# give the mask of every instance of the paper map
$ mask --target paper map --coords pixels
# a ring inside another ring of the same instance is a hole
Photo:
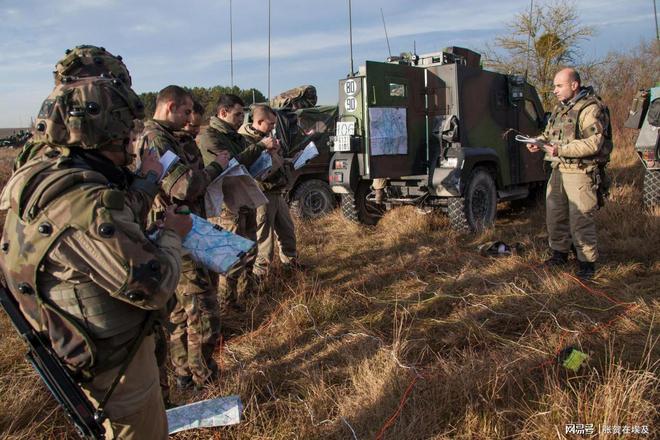
[[[296,171],[301,168],[305,165],[311,160],[319,155],[318,149],[317,148],[313,141],[306,146],[293,162],[293,167]]]
[[[526,144],[530,144],[534,145],[539,148],[545,152],[548,152],[547,143],[547,142],[523,135],[519,135],[521,134],[515,136],[515,140],[518,142]]]
[[[191,429],[208,427],[225,426],[232,425],[240,423],[240,417],[243,409],[240,397],[236,395],[226,397],[213,399],[198,402],[170,409],[166,411],[169,429],[169,434]]]
[[[259,206],[266,204],[268,201],[256,182],[243,165],[232,159],[223,173],[219,176],[208,186],[204,199],[207,217],[216,217],[220,215],[224,203],[231,210],[236,213],[241,206],[246,206],[255,209]]]
[[[193,260],[201,264],[209,270],[219,273],[225,273],[232,267],[241,260],[246,253],[255,246],[255,242],[244,238],[223,229],[220,229],[211,223],[191,213],[192,223],[193,223],[191,231],[187,234],[183,241],[182,246],[190,255]]]
[[[160,180],[162,180],[172,167],[179,161],[179,157],[174,153],[170,150],[168,150],[160,157],[159,161],[163,167],[163,171],[161,177],[160,175]]]
[[[263,180],[269,175],[273,165],[272,157],[267,151],[263,151],[257,160],[250,166],[249,171],[254,178],[258,180]]]
[[[369,109],[369,132],[371,156],[382,155],[402,155],[407,154],[407,135],[406,112],[406,108],[380,108],[374,107]]]

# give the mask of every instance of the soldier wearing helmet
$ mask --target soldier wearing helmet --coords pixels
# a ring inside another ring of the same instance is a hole
[[[49,339],[54,352],[70,370],[92,402],[103,409],[109,418],[104,424],[110,438],[135,439],[167,439],[167,422],[159,386],[152,331],[155,312],[165,307],[178,283],[181,266],[181,240],[191,228],[190,217],[176,213],[174,206],[168,206],[158,238],[152,241],[143,233],[138,212],[154,195],[158,187],[147,179],[131,181],[123,167],[130,159],[126,152],[134,120],[144,117],[139,99],[124,81],[108,77],[64,77],[44,102],[37,118],[35,138],[45,146],[41,154],[26,159],[14,172],[0,197],[0,209],[7,211],[2,240],[0,263],[9,288],[31,325]],[[136,207],[129,196],[140,193],[144,203]]]

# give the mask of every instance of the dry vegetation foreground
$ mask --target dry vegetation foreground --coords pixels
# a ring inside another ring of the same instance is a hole
[[[543,207],[519,209],[501,205],[497,227],[477,237],[450,232],[446,218],[439,214],[419,215],[410,207],[389,212],[377,227],[368,228],[348,223],[336,212],[321,220],[298,223],[300,253],[309,270],[286,277],[275,272],[245,315],[226,317],[226,324],[239,330],[219,347],[215,355],[223,370],[218,384],[201,393],[173,394],[178,404],[238,393],[245,406],[242,423],[233,427],[192,431],[173,436],[178,439],[236,438],[251,439],[292,439],[565,438],[566,423],[602,425],[650,428],[649,439],[658,437],[658,338],[660,267],[660,212],[643,212],[639,192],[641,170],[630,148],[617,150],[611,166],[615,183],[609,203],[597,214],[602,260],[595,282],[584,285],[571,276],[576,267],[551,272],[540,266],[547,249]],[[23,356],[25,349],[4,314],[0,315],[0,437],[15,439],[76,438],[62,415]],[[587,366],[575,375],[555,363],[556,353],[571,345],[590,355]],[[476,246],[491,239],[524,245],[521,254],[502,258],[481,257]],[[4,155],[1,167],[7,173],[9,158]],[[589,438],[619,438],[601,433]]]

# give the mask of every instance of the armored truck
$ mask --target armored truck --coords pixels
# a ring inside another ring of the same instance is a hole
[[[643,201],[646,208],[651,209],[656,206],[660,205],[660,87],[656,86],[648,90],[641,90],[634,98],[628,119],[624,127],[640,130],[635,143],[635,147],[641,162],[644,167],[643,196]]]
[[[328,146],[328,140],[334,133],[338,110],[336,106],[314,106],[314,107],[294,109],[284,108],[275,109],[277,116],[276,135],[284,151],[285,157],[292,157],[307,146],[310,142],[314,142],[320,154],[303,167],[297,170],[292,170],[287,189],[287,200],[294,214],[301,218],[315,218],[323,215],[333,210],[337,205],[337,197],[332,191],[328,182],[328,165],[330,161],[331,153]]]
[[[387,62],[368,61],[358,71],[339,82],[339,112],[335,135],[330,142],[329,181],[333,192],[340,195],[342,212],[348,219],[373,225],[385,210],[397,205],[412,204],[424,208],[440,208],[449,215],[451,224],[455,229],[478,231],[494,224],[498,202],[526,198],[546,182],[542,155],[529,152],[524,145],[515,141],[513,134],[537,135],[544,126],[545,114],[536,90],[520,76],[496,73],[482,69],[479,54],[465,48],[451,47],[440,52],[421,55],[409,54],[399,57],[390,57]],[[377,201],[372,188],[375,179],[384,184],[385,197]]]

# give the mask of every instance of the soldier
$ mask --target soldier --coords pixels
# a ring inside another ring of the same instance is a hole
[[[287,189],[287,172],[286,165],[277,170],[263,182],[258,182],[268,201],[268,203],[257,208],[256,216],[258,253],[254,266],[254,274],[257,279],[263,278],[266,274],[273,257],[276,235],[279,246],[280,259],[285,266],[292,267],[300,267],[297,258],[295,228],[284,195]],[[240,128],[239,133],[246,138],[248,143],[255,144],[270,135],[276,123],[276,113],[266,105],[260,104],[252,108],[252,124],[245,124]],[[280,158],[280,162],[284,162],[284,158]]]
[[[244,115],[244,103],[240,97],[230,94],[224,94],[219,97],[216,115],[210,118],[209,125],[200,132],[197,141],[205,163],[209,163],[213,157],[223,151],[229,152],[230,156],[237,159],[240,163],[248,167],[259,157],[262,151],[267,150],[272,151],[278,148],[276,142],[271,137],[267,137],[256,143],[250,143],[236,131],[243,125]],[[254,263],[254,254],[246,260],[245,266],[233,269],[225,276],[220,278],[220,297],[223,308],[229,306],[239,311],[243,311],[243,305],[238,302],[238,277],[244,272],[247,286],[245,290],[250,290],[250,284],[254,282],[252,278],[252,267]],[[243,205],[237,212],[233,212],[224,206],[220,218],[221,227],[256,242],[256,211]]]
[[[156,107],[153,119],[146,122],[144,130],[138,143],[141,149],[156,148],[161,156],[169,150],[179,158],[161,182],[160,190],[152,210],[152,220],[157,220],[164,207],[171,203],[186,204],[192,213],[204,217],[203,196],[207,187],[222,171],[227,166],[229,154],[225,151],[218,152],[205,168],[201,155],[192,137],[181,129],[192,120],[193,101],[189,93],[180,87],[171,85],[161,90],[156,98]],[[170,355],[175,371],[177,387],[188,388],[194,384],[199,389],[217,376],[218,368],[212,356],[220,333],[220,323],[216,289],[210,279],[208,270],[196,263],[188,256],[184,256],[182,278],[176,290],[176,305],[170,316],[170,321],[174,327],[170,334]]]
[[[190,119],[183,129],[193,140],[196,138],[200,131],[205,111],[204,107],[198,102],[194,100],[193,105],[193,111]]]
[[[181,269],[181,241],[191,228],[190,216],[176,214],[174,206],[167,207],[158,238],[152,241],[145,236],[134,211],[125,196],[129,186],[122,167],[131,159],[126,150],[134,118],[143,118],[143,111],[137,96],[126,84],[106,78],[94,77],[68,81],[58,85],[44,103],[36,122],[36,139],[49,145],[48,153],[29,160],[16,170],[3,191],[0,209],[7,210],[0,263],[12,295],[16,298],[28,320],[38,332],[49,338],[54,352],[71,371],[94,405],[103,408],[108,417],[104,424],[110,438],[133,439],[164,439],[168,437],[167,421],[158,383],[158,373],[154,352],[153,319],[156,311],[162,309],[173,295]],[[151,195],[158,187],[152,183]]]
[[[545,131],[538,139],[546,142],[544,149],[546,153],[545,160],[550,162],[552,169],[546,196],[546,219],[552,256],[545,262],[549,267],[566,265],[571,244],[575,247],[579,265],[578,276],[584,279],[593,278],[598,257],[596,226],[593,217],[599,206],[599,192],[605,179],[604,169],[612,149],[611,127],[608,109],[591,87],[582,87],[579,74],[575,69],[566,68],[559,71],[554,78],[554,93],[559,101],[551,114]],[[533,144],[527,144],[528,149],[533,152],[541,150]]]

